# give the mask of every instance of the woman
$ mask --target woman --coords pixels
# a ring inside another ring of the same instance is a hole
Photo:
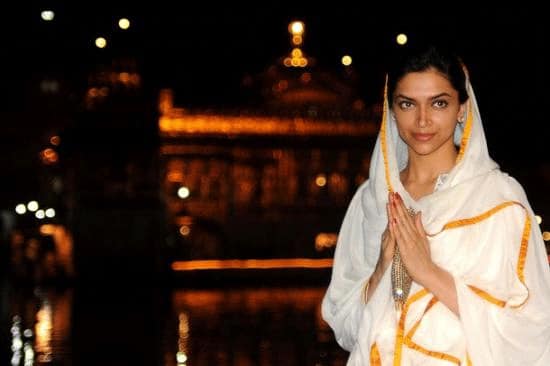
[[[322,303],[322,316],[334,330],[338,343],[351,353],[347,365],[550,365],[550,272],[541,234],[523,190],[515,180],[501,171],[489,156],[480,116],[472,88],[458,59],[433,46],[397,59],[401,61],[389,72],[385,96],[383,121],[372,158],[369,180],[360,187],[351,202],[340,230],[331,282]]]

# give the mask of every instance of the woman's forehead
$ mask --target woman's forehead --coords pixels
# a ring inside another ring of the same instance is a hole
[[[404,75],[397,84],[394,92],[394,96],[402,96],[412,98],[424,98],[431,97],[442,94],[448,94],[452,96],[457,96],[458,92],[453,87],[449,80],[441,73],[432,69],[419,72],[411,72]]]

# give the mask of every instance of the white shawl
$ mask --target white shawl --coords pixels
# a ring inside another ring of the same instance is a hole
[[[460,146],[457,163],[434,193],[414,201],[401,184],[398,174],[407,164],[407,146],[399,136],[395,122],[389,116],[386,96],[383,119],[371,161],[370,178],[357,191],[350,204],[339,233],[331,281],[322,304],[322,315],[334,331],[338,343],[351,353],[347,365],[497,365],[550,365],[550,272],[542,236],[523,190],[517,181],[501,171],[489,155],[478,108],[472,87],[467,80],[468,102],[466,123],[457,125],[454,142]],[[432,258],[436,264],[448,271],[455,279],[460,319],[415,282],[402,313],[396,313],[390,291],[389,269],[367,303],[364,298],[364,288],[375,267],[380,251],[381,234],[387,225],[386,204],[389,190],[399,192],[406,205],[422,212],[423,224],[429,235]]]

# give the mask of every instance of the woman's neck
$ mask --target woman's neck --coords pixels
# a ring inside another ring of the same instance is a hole
[[[457,154],[456,149],[453,144],[451,149],[448,148],[443,151],[438,151],[438,154],[420,155],[416,154],[412,151],[409,151],[409,160],[407,165],[400,175],[401,180],[406,190],[410,193],[412,197],[416,199],[432,192],[437,179],[441,174],[449,172],[455,165]]]

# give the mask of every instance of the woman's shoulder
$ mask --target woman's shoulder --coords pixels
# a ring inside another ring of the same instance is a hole
[[[493,192],[500,196],[502,200],[509,201],[515,201],[519,202],[523,204],[528,204],[528,200],[524,189],[521,183],[514,177],[506,172],[499,169],[494,169],[491,173],[488,178],[487,185]]]

